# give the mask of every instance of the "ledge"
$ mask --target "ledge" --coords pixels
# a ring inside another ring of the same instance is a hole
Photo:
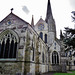
[[[0,61],[16,61],[16,57],[15,59],[10,58],[12,59],[5,58],[7,59],[0,59]]]

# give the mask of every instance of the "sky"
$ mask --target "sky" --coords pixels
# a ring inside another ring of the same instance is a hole
[[[6,17],[11,11],[9,10],[12,8],[14,8],[13,13],[20,17],[21,18],[29,23],[31,23],[32,15],[34,15],[34,24],[36,24],[40,18],[41,17],[45,20],[47,8],[47,4],[48,0],[0,0],[0,21]],[[74,28],[74,23],[72,22],[72,18],[71,17],[72,13],[70,12],[75,11],[75,0],[50,0],[51,4],[52,11],[53,15],[56,25],[57,37],[59,38],[60,33],[60,29],[63,30],[64,30],[64,27],[67,27]]]

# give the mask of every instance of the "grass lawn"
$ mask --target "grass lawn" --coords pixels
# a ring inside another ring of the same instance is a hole
[[[74,73],[75,73],[75,71],[70,71]]]
[[[75,75],[75,71],[72,73],[56,73],[53,75]]]

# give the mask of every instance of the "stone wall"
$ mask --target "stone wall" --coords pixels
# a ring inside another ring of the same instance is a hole
[[[0,75],[16,75],[18,73],[22,73],[22,62],[17,62],[13,61],[9,62],[4,61],[0,62]]]

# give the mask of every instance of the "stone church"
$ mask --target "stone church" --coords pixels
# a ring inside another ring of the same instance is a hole
[[[56,26],[52,13],[51,7],[50,0],[48,0],[47,9],[46,19],[44,21],[41,17],[39,20],[36,24],[35,26],[34,23],[34,19],[32,15],[32,19],[31,24],[30,24],[13,13],[11,9],[11,13],[4,18],[0,23],[0,75],[40,75],[37,73],[43,73],[51,71],[59,71],[66,72],[67,69],[66,64],[65,54],[64,51],[63,42],[56,37]]]

